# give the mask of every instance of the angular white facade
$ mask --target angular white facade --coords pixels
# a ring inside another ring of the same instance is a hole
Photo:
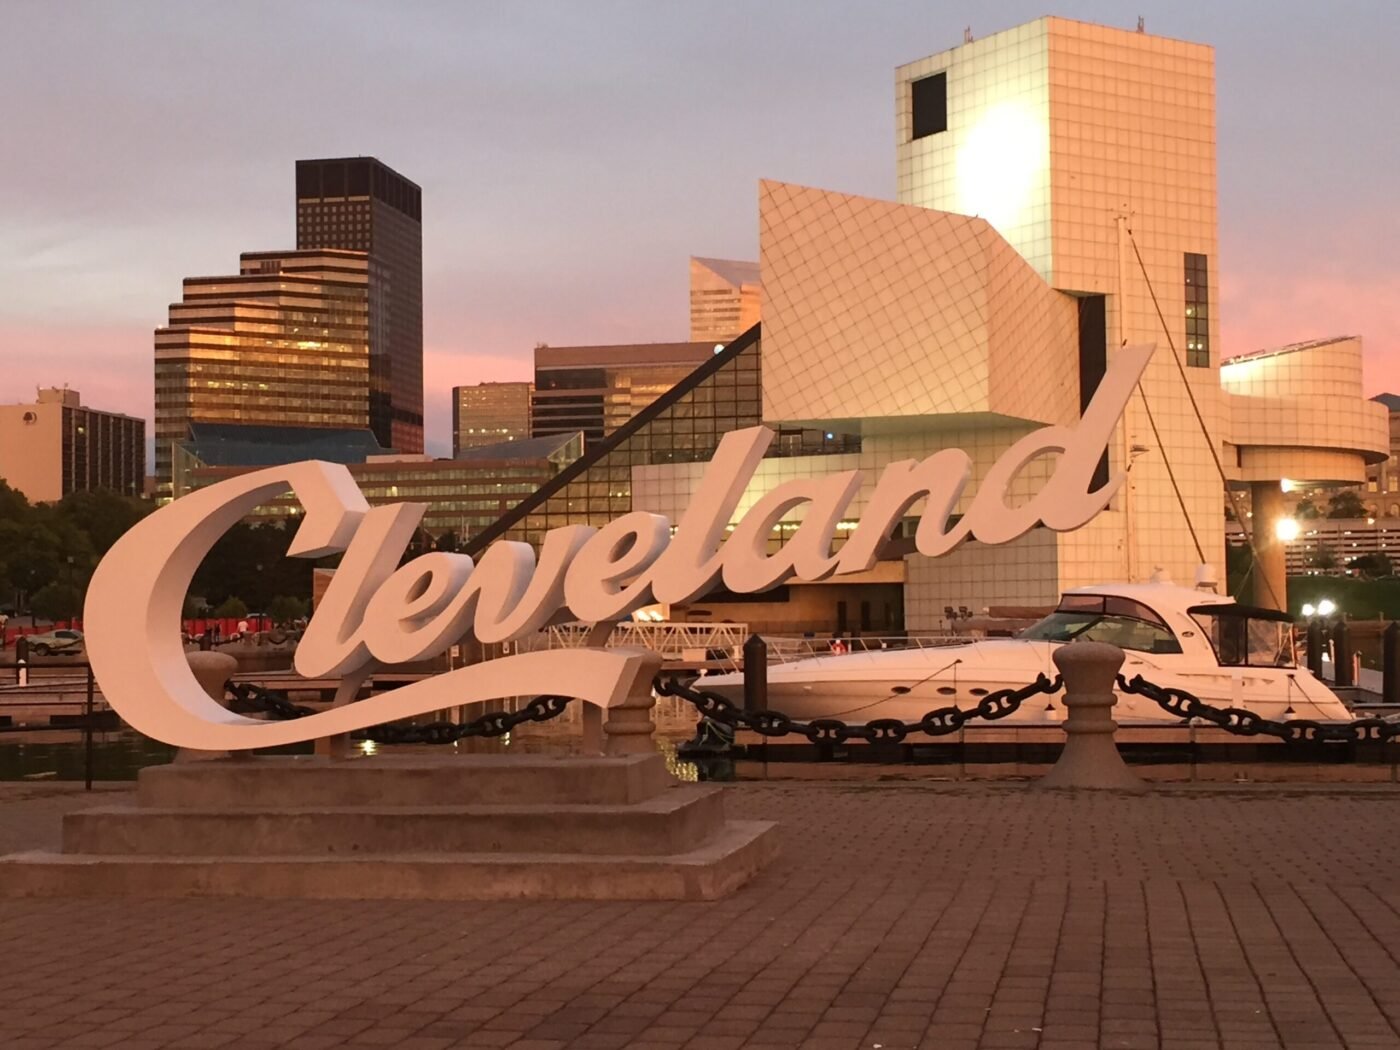
[[[774,182],[760,184],[760,266],[767,299],[763,315],[763,416],[774,421],[853,419],[862,433],[926,426],[930,418],[967,414],[1043,424],[1072,422],[1080,413],[1077,373],[1041,374],[1022,365],[1075,354],[1078,326],[1074,300],[1055,293],[985,220]]]
[[[1213,51],[1206,46],[1054,18],[1043,19],[900,67],[896,75],[897,203],[767,181],[760,188],[763,416],[766,423],[816,425],[862,436],[860,454],[765,462],[745,505],[782,480],[860,466],[870,479],[885,464],[951,447],[966,448],[975,462],[971,493],[997,455],[1031,428],[1074,421],[1118,346],[1156,343],[1157,351],[1107,452],[1111,469],[1129,468],[1128,481],[1107,511],[1077,533],[1040,531],[1009,546],[990,549],[973,544],[935,562],[915,556],[905,562],[905,622],[910,631],[936,627],[948,605],[1045,604],[1064,589],[1104,581],[1146,579],[1161,570],[1188,584],[1203,561],[1223,574],[1226,485],[1273,485],[1285,477],[1354,482],[1389,450],[1385,411],[1361,399],[1359,343],[1332,341],[1221,365]],[[675,515],[688,501],[692,471],[683,465],[639,467],[632,482],[635,507]],[[1018,477],[1012,499],[1029,499],[1049,475],[1049,462],[1034,462]],[[859,516],[866,491],[849,512]]]

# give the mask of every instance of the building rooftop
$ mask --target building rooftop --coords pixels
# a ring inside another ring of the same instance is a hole
[[[1388,411],[1393,412],[1400,411],[1400,394],[1390,393],[1381,393],[1371,398],[1371,400],[1384,406]]]
[[[624,344],[618,345],[554,347],[541,345],[534,350],[534,362],[537,369],[604,366],[613,364],[630,365],[661,365],[699,363],[714,353],[714,341],[696,342]]]
[[[494,443],[487,445],[464,448],[454,458],[460,461],[484,461],[546,459],[566,448],[570,443],[579,439],[579,432],[574,431],[540,437]]]
[[[1278,347],[1262,349],[1248,352],[1221,360],[1222,367],[1229,365],[1251,360],[1297,352],[1358,338],[1357,336],[1344,335],[1303,341]]]
[[[188,427],[189,437],[180,445],[206,465],[214,467],[241,467],[274,466],[311,459],[343,464],[363,463],[369,456],[384,454],[391,451],[380,446],[372,431],[366,428],[323,428],[269,425],[191,422]]]
[[[735,285],[752,284],[760,283],[760,264],[755,262],[698,257],[692,257],[693,261],[704,266],[724,279]]]

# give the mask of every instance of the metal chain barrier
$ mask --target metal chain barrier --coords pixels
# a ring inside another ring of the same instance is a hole
[[[1360,719],[1347,723],[1324,723],[1309,719],[1291,719],[1283,721],[1268,719],[1246,709],[1215,707],[1182,690],[1157,686],[1138,675],[1130,680],[1119,674],[1116,684],[1122,692],[1147,697],[1171,714],[1184,719],[1197,718],[1236,735],[1246,736],[1269,735],[1290,743],[1311,742],[1384,743],[1400,735],[1400,723],[1377,718]]]
[[[973,719],[996,720],[1014,714],[1024,701],[1038,695],[1055,694],[1062,686],[1061,677],[1051,679],[1042,674],[1027,686],[987,693],[974,708],[947,706],[930,711],[913,723],[893,719],[878,719],[853,724],[834,719],[816,719],[804,723],[776,710],[746,711],[720,694],[686,685],[675,679],[658,678],[654,686],[659,695],[676,697],[692,704],[702,716],[727,727],[748,729],[767,737],[798,735],[813,743],[843,743],[850,740],[898,743],[915,734],[939,736],[955,733]]]
[[[505,735],[518,726],[528,722],[544,722],[555,718],[565,710],[573,698],[557,695],[542,695],[534,698],[515,712],[492,712],[465,723],[447,721],[413,724],[386,724],[367,728],[351,735],[353,739],[370,741],[377,744],[449,744],[468,737],[494,738]],[[235,700],[230,709],[240,713],[265,713],[277,720],[295,719],[315,713],[315,709],[293,703],[283,694],[251,683],[233,683],[228,687]]]
[[[913,723],[887,718],[852,724],[835,719],[815,719],[805,723],[776,710],[746,711],[720,694],[682,683],[679,679],[658,677],[653,685],[658,695],[675,697],[691,704],[701,716],[730,729],[747,729],[766,737],[801,736],[813,743],[844,743],[851,740],[898,743],[913,735],[938,736],[953,734],[975,719],[993,721],[1014,714],[1026,700],[1038,695],[1053,695],[1062,688],[1062,680],[1041,675],[1027,686],[987,693],[974,708],[947,706],[930,711]],[[1310,719],[1273,720],[1246,709],[1216,707],[1183,690],[1155,685],[1138,675],[1128,679],[1119,674],[1116,685],[1123,693],[1144,696],[1178,719],[1196,719],[1239,736],[1272,736],[1290,743],[1386,743],[1400,736],[1400,722],[1371,717],[1346,723],[1325,723]],[[359,731],[352,736],[380,744],[448,744],[467,737],[499,738],[524,723],[549,721],[563,712],[573,698],[542,694],[514,712],[493,712],[464,723],[445,721],[416,724],[387,724]],[[241,713],[265,713],[280,721],[313,714],[315,709],[289,701],[284,694],[250,683],[231,683],[232,710]]]
[[[275,720],[288,720],[302,717],[315,713],[312,708],[293,703],[283,694],[249,682],[228,683],[227,690],[234,697],[229,710],[243,714],[262,713],[271,715]]]

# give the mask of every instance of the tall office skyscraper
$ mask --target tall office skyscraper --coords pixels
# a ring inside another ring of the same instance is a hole
[[[155,429],[158,496],[172,498],[174,447],[188,436],[190,423],[339,428],[365,428],[370,421],[368,258],[361,252],[322,250],[301,252],[244,253],[238,275],[186,278],[181,302],[170,305],[168,326],[155,330]]]
[[[752,262],[690,257],[690,339],[694,342],[727,343],[760,321],[762,298],[759,264]]]
[[[423,451],[423,338],[421,188],[372,157],[300,160],[296,163],[297,245],[300,250],[330,248],[367,252],[369,257],[369,424],[381,444],[409,454]]]

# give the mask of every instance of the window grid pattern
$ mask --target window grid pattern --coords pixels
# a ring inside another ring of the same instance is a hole
[[[1209,326],[1210,321],[1207,256],[1203,253],[1184,253],[1184,270],[1186,361],[1188,366],[1210,368],[1210,349]]]
[[[599,527],[632,509],[632,467],[650,464],[709,460],[725,432],[759,424],[761,402],[759,344],[756,340],[637,431],[601,456],[596,462],[508,530],[506,539],[523,540],[538,548],[546,532],[565,525],[584,524]]]

